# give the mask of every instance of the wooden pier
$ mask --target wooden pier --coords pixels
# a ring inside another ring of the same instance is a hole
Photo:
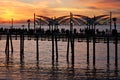
[[[6,40],[6,43],[5,52],[7,60],[9,61],[10,50],[12,55],[14,53],[13,44],[14,44],[12,40],[20,40],[20,62],[21,64],[24,63],[24,44],[25,46],[24,40],[35,40],[36,42],[36,60],[39,64],[39,54],[40,56],[39,49],[39,40],[44,41],[51,41],[52,46],[52,62],[54,65],[54,62],[59,62],[58,49],[58,41],[65,41],[67,42],[66,51],[67,49],[66,56],[66,60],[68,64],[69,62],[69,54],[71,50],[71,64],[75,65],[74,64],[74,57],[75,59],[74,52],[74,44],[76,41],[79,42],[86,42],[87,47],[86,50],[86,55],[87,53],[86,60],[88,65],[90,63],[89,58],[89,44],[92,43],[93,43],[93,66],[95,66],[96,62],[96,44],[99,43],[105,43],[107,48],[107,64],[111,63],[110,62],[110,48],[109,44],[112,43],[115,45],[115,65],[117,68],[118,64],[118,45],[120,42],[120,33],[104,34],[88,33],[78,33],[72,32],[68,30],[67,29],[65,33],[60,32],[59,29],[51,30],[53,31],[48,30],[44,31],[41,29],[35,29],[37,30],[31,29],[28,30],[24,29],[5,29],[0,31],[0,40]]]

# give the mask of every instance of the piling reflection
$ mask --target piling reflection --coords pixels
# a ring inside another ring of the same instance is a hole
[[[107,76],[106,74],[107,78],[105,79],[109,80],[110,78],[109,79],[110,75],[110,65],[108,61],[107,66],[107,71],[106,69]]]
[[[21,68],[24,64],[24,54],[23,56],[24,53],[25,52],[21,53],[20,54],[20,62]]]
[[[73,64],[69,65],[71,64],[67,64],[67,69],[66,67],[67,75],[67,80],[74,80],[75,73],[74,66]]]
[[[52,64],[50,71],[50,73],[49,80],[57,80],[58,78],[59,73],[58,72],[59,70],[57,62],[56,64]]]
[[[20,60],[20,72],[19,70],[21,80],[25,79],[24,74],[25,76],[25,69],[24,60],[23,58],[21,62]]]
[[[119,70],[118,72],[118,65],[115,65],[114,75],[116,80],[118,80],[119,75],[118,74]]]
[[[93,72],[92,70],[93,75],[93,79],[96,80],[97,75],[96,74],[96,66],[93,66]]]
[[[109,63],[106,67],[106,69],[98,69],[97,64],[96,66],[90,65],[92,64],[87,64],[85,69],[78,68],[78,66],[76,69],[75,65],[71,64],[72,63],[68,64],[67,63],[67,67],[60,67],[60,65],[56,62],[55,61],[53,65],[52,63],[50,67],[46,66],[47,67],[42,67],[42,65],[37,61],[36,60],[36,65],[29,66],[32,64],[29,64],[21,63],[18,69],[15,67],[13,66],[12,68],[13,62],[13,57],[11,54],[9,61],[7,61],[9,59],[6,59],[6,65],[7,70],[10,74],[8,75],[6,72],[6,77],[13,77],[15,80],[14,74],[16,77],[18,73],[19,77],[18,79],[37,79],[52,80],[63,80],[61,79],[68,80],[98,80],[96,79],[105,80],[119,80],[119,71],[118,67],[114,66],[116,67],[114,69],[110,69],[110,65]],[[12,72],[13,68],[16,70],[17,70],[17,72],[15,71]]]
[[[90,68],[89,63],[87,63],[86,74],[85,74],[87,79],[89,80],[89,76],[90,76],[89,72]]]
[[[13,54],[11,53],[8,58],[8,56],[5,56],[6,60],[5,63],[6,61],[5,66],[9,68],[9,67],[13,66]]]

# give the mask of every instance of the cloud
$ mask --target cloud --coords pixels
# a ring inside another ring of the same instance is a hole
[[[62,0],[55,0],[58,2],[56,3],[62,4],[63,3]]]
[[[35,13],[39,15],[52,16],[52,17],[55,16],[59,16],[69,14],[69,12],[72,12],[76,14],[87,15],[87,16],[89,15],[93,16],[94,14],[98,14],[97,15],[106,13],[112,10],[113,11],[114,11],[117,16],[120,16],[119,14],[120,8],[119,3],[120,5],[120,0],[0,0],[0,19],[8,20],[12,18],[11,17],[15,19],[16,20],[31,19],[33,19],[33,13]]]
[[[27,3],[33,3],[33,0],[18,0],[16,1]]]
[[[99,2],[107,3],[116,2],[120,2],[120,0],[103,0]]]
[[[35,12],[39,14],[46,14],[46,12],[49,13],[49,9],[47,5],[49,3],[45,1],[32,4],[31,3],[27,3],[15,0],[3,0],[5,1],[0,1],[1,6],[0,7],[0,15],[1,13],[0,18],[1,16],[2,20],[10,20],[12,18],[16,19],[14,20],[19,20],[26,19],[31,18],[29,19],[33,18],[33,13]]]
[[[120,5],[119,7],[120,3],[120,0],[103,0],[93,3],[89,3],[86,5],[92,6],[103,9],[120,9]]]
[[[89,7],[85,7],[89,9],[95,9],[93,10],[98,9],[100,9],[94,6],[87,6]]]

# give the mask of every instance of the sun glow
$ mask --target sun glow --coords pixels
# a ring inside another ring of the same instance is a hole
[[[11,20],[9,19],[14,18],[15,13],[13,11],[9,10],[5,10],[4,15],[3,13],[4,20]]]
[[[90,1],[86,0],[57,0],[53,1],[47,0],[0,0],[0,23],[3,22],[7,22],[11,21],[11,18],[13,18],[15,22],[25,21],[29,19],[33,19],[33,14],[36,13],[36,15],[51,16],[51,17],[56,16],[70,15],[69,14],[69,12],[72,12],[74,14],[78,14],[88,16],[92,16],[96,15],[107,14],[109,15],[110,10],[111,11],[115,17],[119,18],[118,21],[120,18],[120,9],[119,11],[120,5],[119,7],[120,2],[116,0],[117,1],[109,0],[111,1],[105,0],[88,0]]]

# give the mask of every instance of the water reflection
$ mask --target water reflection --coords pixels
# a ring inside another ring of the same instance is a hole
[[[58,74],[59,68],[58,67],[58,63],[54,64],[52,64],[52,66],[50,70],[50,78],[48,79],[53,80],[57,80],[58,78]]]
[[[67,80],[74,80],[75,72],[74,68],[74,64],[69,65],[71,64],[67,64],[67,69],[66,67],[67,75]]]
[[[92,66],[92,70],[90,67],[90,64],[87,64],[87,66],[85,70],[86,75],[85,73],[85,75],[87,80],[90,80],[88,79],[92,80],[96,80],[97,78],[97,71],[96,66]]]
[[[107,80],[111,79],[109,78],[110,76],[110,65],[111,64],[107,63],[107,71],[106,69],[107,76]]]
[[[8,67],[8,68],[13,66],[13,54],[10,54],[8,58],[8,56],[5,56],[6,61],[5,62],[5,66]]]
[[[36,68],[39,69],[39,61],[36,61]]]
[[[53,64],[51,64],[51,67],[45,66],[47,67],[42,67],[41,62],[40,64],[37,60],[36,62],[36,66],[34,63],[32,66],[30,64],[26,64],[24,63],[20,64],[19,68],[17,69],[16,67],[12,66],[9,65],[16,65],[14,64],[13,63],[13,57],[11,54],[9,61],[6,61],[6,63],[7,73],[5,75],[7,80],[9,76],[10,77],[12,78],[10,79],[15,79],[17,78],[13,76],[18,76],[17,80],[18,79],[22,79],[20,80],[27,79],[36,79],[40,80],[38,79],[51,80],[63,80],[61,79],[68,80],[95,80],[99,79],[102,80],[111,80],[111,79],[115,80],[119,79],[118,68],[119,67],[115,67],[115,69],[113,70],[110,69],[110,64],[106,66],[106,69],[99,69],[95,66],[92,66],[91,68],[90,64],[87,64],[86,68],[84,69],[74,67],[76,66],[72,64],[66,64],[66,67],[60,67],[60,65],[56,62]],[[13,69],[17,70],[15,71],[11,70]],[[8,60],[7,58],[6,60]]]
[[[71,59],[69,63],[66,63],[65,59],[63,58],[67,57],[62,55],[64,52],[58,53],[61,54],[60,59],[58,62],[54,61],[52,62],[47,53],[46,51],[43,56],[41,53],[42,56],[40,61],[35,59],[37,58],[33,55],[32,54],[35,52],[31,52],[31,54],[27,54],[29,53],[25,52],[25,58],[23,58],[20,62],[19,55],[20,55],[18,50],[18,52],[13,54],[12,56],[11,53],[8,59],[6,56],[5,64],[3,60],[3,62],[1,62],[6,65],[4,67],[0,67],[0,79],[9,79],[22,80],[27,79],[25,80],[31,79],[36,80],[64,80],[98,80],[116,80],[120,78],[119,73],[119,63],[118,66],[115,66],[114,61],[110,56],[111,64],[110,64],[105,65],[96,63],[96,65],[94,66],[91,64],[92,60],[90,55],[90,61],[88,64],[86,61],[86,56],[82,56],[86,54],[83,54],[82,51],[80,55],[76,53],[78,55],[76,56],[75,57],[75,64],[72,64],[72,63]],[[105,61],[106,63],[106,57],[105,59],[101,59]],[[31,55],[33,56],[28,57],[28,55]],[[32,58],[30,60],[30,62],[28,58]],[[45,60],[43,60],[44,58],[42,57],[45,57]],[[46,62],[49,64],[44,64]],[[84,59],[83,57],[85,57],[85,61]],[[85,67],[81,66],[84,65]],[[102,67],[99,66],[103,65],[102,66]],[[107,54],[103,55],[104,56]],[[1,60],[2,61],[3,57]],[[96,61],[97,63],[97,58]],[[81,61],[84,60],[83,62]],[[14,58],[13,56],[14,54]],[[47,54],[47,58],[46,56]],[[111,61],[113,60],[113,62]],[[81,58],[78,58],[79,57]]]
[[[74,80],[75,79],[74,76],[75,76],[74,65],[69,64],[68,63],[66,68],[62,68],[58,66],[60,65],[57,63],[55,63],[55,64],[51,66],[50,72],[50,76],[49,76],[48,80],[63,80],[61,79],[68,80]]]
[[[25,76],[25,70],[24,61],[21,61],[20,64],[20,71],[19,69],[20,73],[19,71],[20,75],[20,79],[23,79],[21,80],[25,79],[24,74]]]
[[[119,75],[118,74],[119,70],[118,72],[118,66],[115,66],[115,68],[114,75],[116,80],[118,80]]]
[[[110,69],[110,65],[111,64],[107,63],[106,69],[98,69],[97,65],[95,66],[92,65],[92,68],[90,63],[88,63],[86,64],[86,68],[84,69],[79,68],[77,67],[76,69],[75,64],[70,63],[72,62],[66,64],[67,66],[68,67],[63,66],[65,67],[60,67],[59,62],[53,62],[52,60],[51,67],[45,66],[47,67],[42,67],[41,63],[37,60],[36,59],[36,64],[33,64],[33,66],[30,66],[30,64],[25,63],[24,58],[20,59],[20,64],[18,65],[20,65],[18,69],[13,65],[15,65],[14,62],[13,54],[9,54],[11,55],[8,57],[6,57],[6,61],[5,66],[7,70],[7,73],[3,75],[7,76],[6,77],[6,80],[9,76],[10,77],[14,79],[15,79],[17,78],[12,75],[18,76],[16,75],[19,74],[19,79],[41,79],[42,76],[42,79],[51,80],[58,80],[58,79],[60,80],[64,78],[64,80],[76,80],[74,79],[82,80],[80,79],[89,80],[95,80],[99,79],[106,80],[111,80],[111,79],[115,80],[119,79],[119,71],[118,66],[114,65],[114,69]],[[14,74],[14,71],[11,69],[15,69],[17,73],[18,74]]]

